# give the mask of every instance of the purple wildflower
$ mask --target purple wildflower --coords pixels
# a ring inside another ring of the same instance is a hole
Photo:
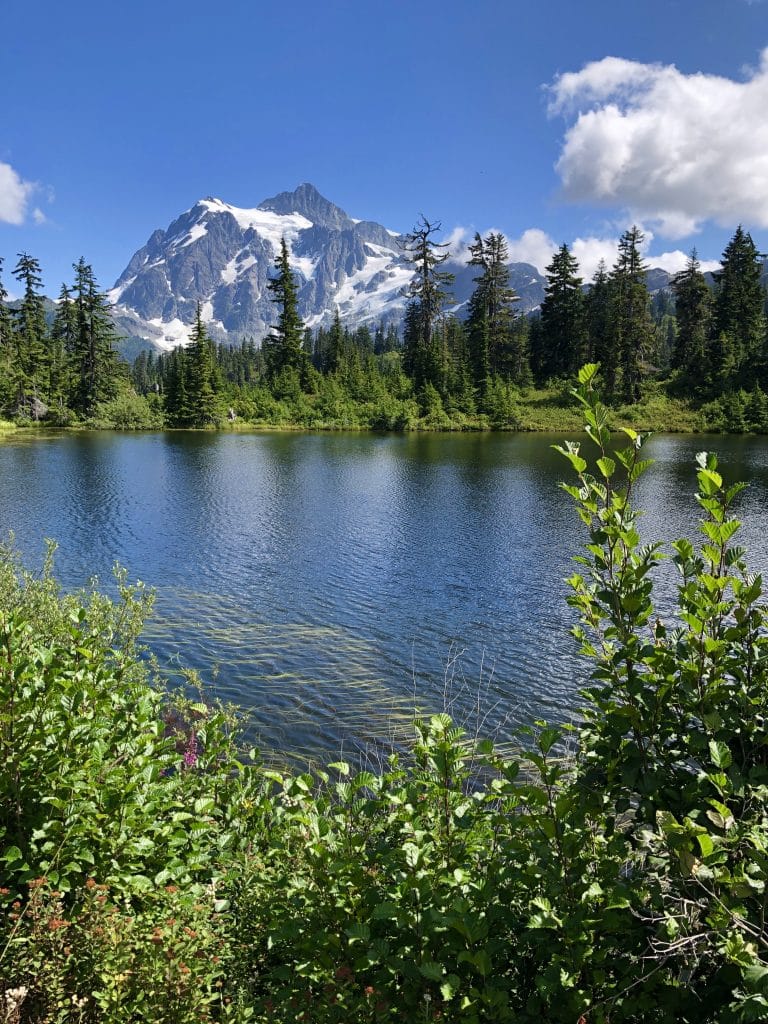
[[[195,732],[191,730],[183,755],[183,765],[187,768],[191,768],[195,766],[198,760],[198,749],[197,738]]]

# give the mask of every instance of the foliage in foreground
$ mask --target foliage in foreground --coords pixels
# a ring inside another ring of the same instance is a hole
[[[640,545],[631,491],[645,468],[641,437],[628,430],[626,448],[613,450],[604,409],[592,393],[595,366],[582,370],[578,394],[598,455],[593,473],[575,443],[562,447],[578,478],[568,489],[590,534],[569,598],[582,619],[575,633],[594,667],[581,728],[568,736],[539,722],[526,733],[519,756],[503,756],[488,742],[470,743],[443,714],[417,723],[413,749],[370,773],[339,762],[316,774],[289,775],[262,768],[238,755],[233,717],[226,709],[170,696],[150,680],[135,646],[148,598],[121,585],[121,600],[60,596],[49,573],[34,579],[6,554],[0,565],[0,1015],[4,1022],[380,1021],[533,1022],[748,1022],[768,1016],[767,667],[762,580],[747,571],[731,509],[740,486],[725,487],[712,455],[697,459],[703,545],[680,540],[671,547],[680,580],[677,615],[666,622],[651,601],[660,547]]]

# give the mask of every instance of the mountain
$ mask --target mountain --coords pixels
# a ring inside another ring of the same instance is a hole
[[[399,236],[373,221],[354,220],[307,183],[290,192],[284,192],[247,210],[210,197],[199,201],[163,230],[156,230],[132,258],[108,295],[115,307],[115,319],[122,334],[145,339],[163,350],[187,341],[198,301],[212,337],[219,339],[262,338],[275,321],[275,310],[267,284],[283,236],[291,249],[291,263],[299,285],[299,310],[309,327],[331,319],[337,306],[343,319],[351,323],[401,319],[406,300],[403,292],[413,275],[398,246]]]
[[[162,350],[187,342],[198,302],[212,337],[236,341],[247,335],[262,339],[275,320],[275,310],[267,284],[282,237],[287,240],[299,289],[299,311],[309,327],[330,322],[337,307],[346,324],[401,321],[407,300],[406,291],[414,273],[399,248],[403,237],[374,221],[354,219],[319,193],[313,185],[305,183],[292,192],[283,192],[247,210],[211,197],[202,199],[163,230],[156,230],[134,256],[109,293],[119,331],[134,346],[141,342]],[[520,309],[534,309],[543,299],[544,279],[532,265],[511,264],[511,283],[521,297]],[[461,317],[474,286],[475,269],[455,260],[445,266],[456,275],[451,308]]]
[[[217,340],[263,339],[275,321],[275,309],[267,285],[282,237],[289,243],[291,263],[299,286],[299,312],[309,327],[330,323],[336,308],[347,325],[401,321],[407,300],[406,291],[414,273],[401,251],[402,236],[374,221],[354,219],[306,182],[290,192],[282,192],[252,208],[240,208],[213,197],[201,199],[164,229],[154,231],[144,246],[136,252],[110,292],[123,351],[134,356],[140,346],[165,350],[187,343],[198,301],[210,334]],[[538,308],[544,297],[545,277],[530,263],[510,263],[510,284],[520,297],[519,310],[529,312]],[[464,316],[477,271],[459,260],[449,260],[443,268],[455,274],[450,312]],[[651,268],[646,281],[651,294],[668,287],[672,276],[658,268]]]

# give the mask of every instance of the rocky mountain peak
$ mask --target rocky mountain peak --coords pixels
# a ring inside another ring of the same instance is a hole
[[[297,213],[311,221],[314,225],[335,230],[351,229],[355,222],[340,208],[324,197],[311,182],[301,183],[293,192],[285,191],[259,204],[259,209],[283,215]]]

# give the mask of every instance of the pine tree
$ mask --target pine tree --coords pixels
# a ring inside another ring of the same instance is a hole
[[[187,353],[187,362],[188,372],[185,386],[189,410],[190,425],[199,427],[216,424],[220,420],[221,416],[217,393],[219,389],[214,346],[202,321],[201,306],[198,301],[195,322],[190,338],[190,343]]]
[[[345,348],[344,333],[341,322],[338,306],[334,314],[333,322],[327,337],[326,357],[324,367],[327,373],[338,373],[343,366],[345,355]]]
[[[582,290],[582,280],[578,275],[578,262],[564,243],[554,255],[550,264],[546,269],[548,283],[545,288],[545,298],[541,307],[541,342],[544,355],[545,376],[571,376],[584,360],[586,347],[584,302]]]
[[[2,271],[3,261],[0,256],[0,410],[10,405],[14,396],[14,381],[13,377],[14,351],[13,324],[10,310],[7,305],[8,295],[2,281]]]
[[[281,242],[281,250],[274,263],[277,275],[268,282],[268,287],[273,294],[272,300],[279,308],[278,323],[262,344],[267,376],[272,383],[282,373],[287,370],[295,371],[305,385],[308,368],[308,357],[304,350],[304,324],[298,312],[298,297],[296,284],[289,262],[289,250],[284,237]]]
[[[78,412],[87,416],[92,414],[97,403],[112,397],[116,391],[117,371],[115,346],[117,339],[107,296],[98,289],[92,268],[82,258],[74,265],[75,279],[73,288],[76,317],[76,335],[73,348],[73,359],[75,374],[75,383],[71,406]]]
[[[590,286],[585,302],[587,349],[587,361],[599,363],[607,395],[612,396],[615,390],[618,368],[618,357],[615,334],[613,328],[613,308],[612,289],[605,261],[601,259]]]
[[[761,270],[761,258],[750,235],[740,225],[723,253],[721,271],[715,274],[714,336],[719,346],[724,335],[729,341],[731,350],[728,362],[733,366],[732,374],[720,380],[721,385],[725,390],[735,386],[753,386],[756,374],[764,380],[766,375],[765,342],[765,318],[764,314],[765,292],[760,282]]]
[[[164,407],[168,422],[174,427],[186,427],[191,425],[194,417],[194,412],[191,407],[187,390],[188,367],[186,350],[179,345],[166,357],[163,366],[163,385]]]
[[[654,329],[649,307],[649,296],[645,281],[646,269],[641,256],[641,249],[644,239],[642,232],[635,226],[622,234],[619,244],[618,258],[611,275],[615,344],[620,374],[621,396],[625,402],[632,403],[640,398],[641,364],[647,357],[653,345]]]
[[[703,381],[708,372],[707,357],[712,320],[712,296],[701,269],[695,247],[691,252],[685,268],[672,279],[672,288],[675,298],[675,312],[677,324],[676,340],[672,355],[672,367],[679,370],[688,384]]]
[[[48,355],[47,345],[48,341],[43,298],[39,291],[42,285],[40,265],[37,260],[25,253],[21,253],[12,275],[25,287],[20,306],[15,311],[14,322],[14,373],[17,404],[23,407],[25,398],[30,395],[40,397],[39,392],[45,383]]]
[[[73,363],[77,337],[77,327],[78,323],[76,306],[72,299],[72,292],[66,285],[62,284],[51,330],[50,388],[52,401],[57,403],[60,407],[68,403],[73,389]]]
[[[474,279],[476,286],[468,305],[467,329],[469,357],[474,384],[481,401],[487,390],[490,378],[494,375],[512,376],[519,384],[519,375],[524,372],[519,352],[512,352],[515,317],[514,304],[520,300],[509,284],[508,249],[503,234],[491,232],[484,239],[476,233],[474,243],[469,246],[470,256],[469,265],[480,268],[480,274]]]
[[[414,268],[414,275],[408,291],[409,298],[404,325],[404,354],[403,363],[405,371],[412,379],[417,392],[420,396],[428,383],[442,393],[444,387],[444,355],[435,329],[449,297],[448,288],[455,276],[439,269],[448,258],[447,245],[435,242],[433,236],[441,230],[440,223],[429,222],[423,215],[410,234],[406,235],[401,245],[406,259]]]

